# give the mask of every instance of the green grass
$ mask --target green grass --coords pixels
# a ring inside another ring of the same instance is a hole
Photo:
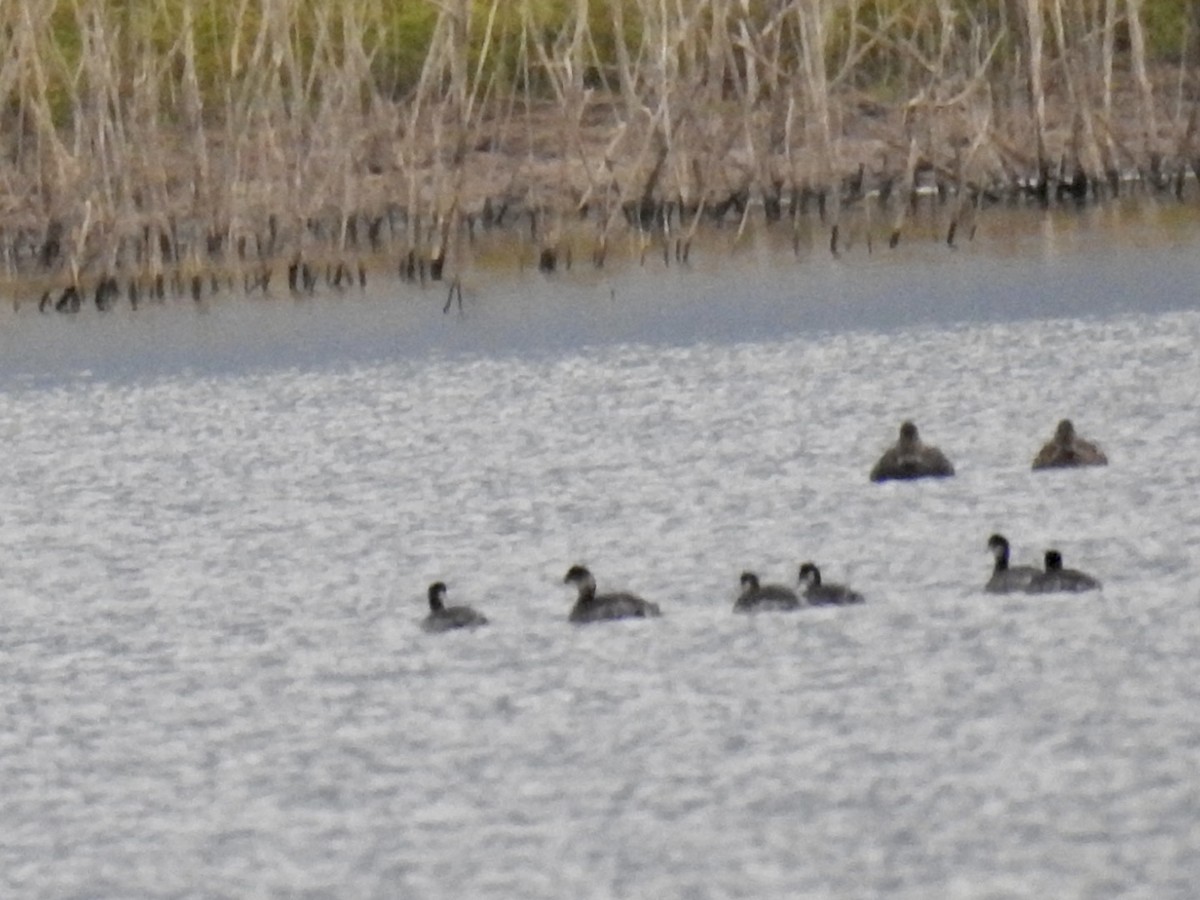
[[[1200,4],[1195,0],[1147,0],[1143,9],[1148,50],[1154,60],[1176,63],[1188,61],[1194,66],[1200,66]]]

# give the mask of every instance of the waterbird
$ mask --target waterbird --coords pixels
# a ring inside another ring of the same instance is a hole
[[[1033,579],[1042,574],[1041,570],[1031,566],[1009,566],[1010,544],[1005,537],[999,534],[993,534],[988,538],[987,547],[993,555],[995,560],[992,575],[985,586],[985,590],[991,593],[1009,593],[1027,590]]]
[[[755,573],[744,571],[740,577],[741,591],[733,607],[734,612],[749,613],[767,611],[785,611],[797,609],[802,605],[796,593],[785,586],[772,584],[761,585]]]
[[[634,617],[657,617],[661,615],[658,605],[626,592],[597,594],[595,579],[588,569],[581,565],[572,565],[564,577],[563,583],[576,585],[578,592],[578,597],[569,615],[569,621],[573,623],[586,623]]]
[[[1097,579],[1078,570],[1064,568],[1061,553],[1054,549],[1045,550],[1045,571],[1040,573],[1032,580],[1027,589],[1028,593],[1077,592],[1099,589],[1102,585]]]
[[[809,605],[846,605],[864,603],[864,596],[844,585],[833,583],[822,583],[821,573],[813,562],[804,562],[799,569],[799,583],[805,587],[804,596]]]
[[[1058,424],[1053,438],[1043,446],[1034,459],[1032,465],[1033,470],[1087,466],[1107,465],[1108,461],[1106,455],[1093,443],[1078,436],[1070,419],[1062,419]]]
[[[445,600],[447,589],[445,583],[438,581],[431,584],[428,589],[429,614],[422,622],[423,631],[438,633],[461,628],[474,628],[488,623],[487,617],[468,606],[459,606],[445,607]]]
[[[954,468],[948,459],[937,447],[925,445],[920,439],[916,425],[910,421],[905,421],[900,428],[898,441],[884,453],[870,473],[870,481],[875,482],[896,479],[913,479],[925,477],[945,477],[955,475]]]

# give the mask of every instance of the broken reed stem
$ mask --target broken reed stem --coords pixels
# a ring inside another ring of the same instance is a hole
[[[1141,97],[1139,108],[1141,116],[1143,144],[1152,161],[1157,153],[1157,131],[1153,91],[1148,71],[1142,17],[1143,0],[1126,0],[1127,25],[1130,45],[1130,59],[1136,84]]]
[[[1028,70],[1028,85],[1029,99],[1034,115],[1037,169],[1039,181],[1044,183],[1049,166],[1046,135],[1047,128],[1046,97],[1043,77],[1044,27],[1040,0],[1023,0],[1022,10],[1025,29],[1026,62]]]

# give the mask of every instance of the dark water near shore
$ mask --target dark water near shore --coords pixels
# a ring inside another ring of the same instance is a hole
[[[713,237],[687,269],[654,265],[546,277],[504,269],[469,273],[464,314],[441,315],[442,289],[381,288],[365,296],[220,301],[63,318],[25,309],[0,316],[0,530],[5,546],[0,624],[0,895],[7,897],[1035,897],[1192,897],[1200,869],[1200,517],[1194,499],[1200,486],[1200,218],[1169,209],[1109,223],[1101,210],[1073,217],[997,219],[959,251],[916,240],[896,253],[792,254],[787,237],[760,234],[730,254]],[[730,613],[741,570],[788,582],[805,558],[866,594],[866,606],[744,618]],[[986,596],[987,535],[999,529],[1026,563],[1052,545],[1105,584],[1090,596]],[[570,628],[562,574],[576,560],[589,563],[604,587],[632,587],[664,607],[661,621]],[[908,416],[956,462],[957,477],[933,483],[870,485],[866,472]],[[1031,474],[1028,462],[1064,414],[1110,455],[1107,469]],[[435,638],[419,630],[425,586],[437,577],[493,619],[485,630]]]

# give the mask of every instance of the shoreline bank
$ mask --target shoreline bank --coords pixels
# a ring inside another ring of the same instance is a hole
[[[596,263],[597,222],[592,217],[562,223],[553,268],[546,265],[543,246],[533,239],[527,219],[488,228],[463,226],[465,234],[455,247],[454,267],[438,271],[399,244],[385,242],[378,252],[362,246],[351,255],[336,255],[314,245],[309,258],[239,265],[235,260],[190,274],[181,266],[164,272],[156,285],[145,279],[85,276],[76,289],[47,287],[45,279],[0,283],[0,299],[15,312],[104,313],[156,305],[203,308],[226,301],[279,302],[320,298],[388,296],[434,303],[446,313],[462,309],[464,303],[485,301],[499,283],[594,283],[597,279],[652,278],[673,268],[703,272],[743,260],[801,272],[817,261],[852,267],[917,257],[934,260],[943,254],[969,253],[977,238],[986,253],[1000,252],[1011,259],[1033,260],[1102,236],[1138,246],[1162,241],[1181,246],[1193,244],[1200,217],[1200,184],[1189,178],[1183,202],[1130,182],[1118,198],[1086,203],[1036,203],[1024,198],[982,206],[967,227],[953,232],[957,210],[953,197],[924,188],[907,208],[905,239],[893,247],[889,241],[890,222],[881,213],[877,194],[839,211],[839,249],[831,254],[831,225],[813,208],[801,216],[769,221],[762,202],[752,202],[743,216],[705,222],[690,236],[690,254],[684,255],[684,232],[661,227],[646,230],[624,227],[611,238],[605,263]]]

